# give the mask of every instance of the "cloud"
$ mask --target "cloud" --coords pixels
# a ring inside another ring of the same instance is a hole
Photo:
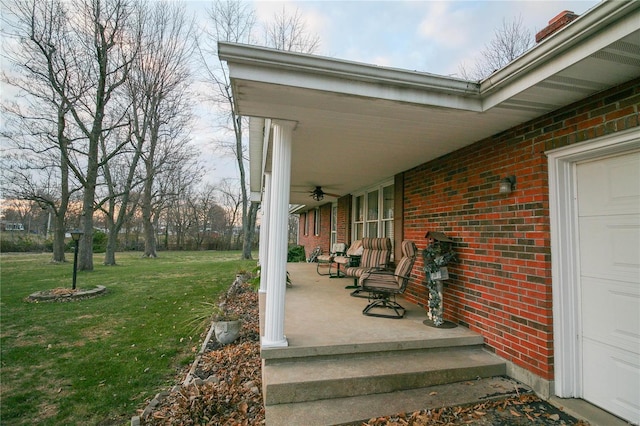
[[[472,17],[471,8],[458,8],[456,3],[438,1],[425,3],[427,9],[423,13],[423,17],[419,25],[417,33],[419,37],[426,41],[437,43],[445,47],[454,47],[462,45],[468,42],[469,38],[467,30],[469,24]]]

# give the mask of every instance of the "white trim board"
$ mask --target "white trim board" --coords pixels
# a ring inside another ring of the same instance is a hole
[[[576,163],[583,161],[640,150],[640,133],[637,128],[601,137],[593,140],[546,152],[548,158],[552,277],[554,345],[555,395],[564,398],[583,396],[582,370],[582,348],[580,340],[582,319],[580,309],[580,275],[577,224]]]

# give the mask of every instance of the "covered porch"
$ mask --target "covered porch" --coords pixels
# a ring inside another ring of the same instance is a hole
[[[316,264],[300,263],[287,263],[287,269],[292,281],[292,287],[286,289],[284,332],[288,342],[288,348],[263,348],[263,355],[280,352],[295,353],[311,352],[319,355],[327,351],[336,351],[336,347],[344,347],[346,351],[357,346],[388,343],[396,346],[400,344],[410,346],[429,340],[431,345],[435,345],[456,339],[482,343],[482,337],[464,327],[458,327],[451,329],[441,329],[425,326],[422,322],[427,319],[425,308],[413,304],[405,300],[397,299],[407,310],[405,317],[399,320],[373,317],[363,315],[362,311],[368,303],[366,298],[350,297],[350,291],[344,287],[353,283],[353,278],[344,278],[334,279],[316,274]],[[263,309],[260,316],[265,314]]]
[[[262,340],[263,349],[289,345],[284,335],[284,291],[289,213],[293,206],[308,210],[343,201],[336,214],[352,227],[336,231],[337,239],[348,243],[362,237],[392,237],[397,247],[403,239],[415,239],[429,228],[426,220],[405,221],[410,214],[404,211],[403,176],[410,170],[472,146],[479,141],[508,134],[509,130],[637,77],[637,67],[632,53],[637,46],[637,2],[603,2],[556,34],[480,82],[415,71],[398,69],[234,43],[219,42],[218,57],[227,64],[236,113],[250,118],[249,139],[251,201],[261,203],[260,263],[262,267],[261,291],[269,294]],[[387,231],[382,223],[360,235],[353,230],[357,224],[352,211],[355,207],[354,196],[362,196],[371,187],[394,179],[394,202],[391,227]],[[495,179],[508,174],[514,163],[525,165],[532,152],[494,170]],[[459,192],[444,184],[437,194],[454,195]],[[322,188],[326,197],[311,197],[314,188]],[[462,189],[479,188],[475,180]],[[462,207],[465,201],[455,200],[456,206]],[[561,143],[568,135],[561,133]]]
[[[422,323],[426,318],[425,309],[402,299],[397,300],[408,310],[402,320],[364,316],[362,312],[368,299],[353,297],[345,286],[353,283],[351,278],[334,279],[317,274],[315,264],[288,262],[287,267],[292,283],[285,293],[284,333],[289,344],[284,347],[263,347],[263,389],[268,424],[293,424],[317,425],[340,424],[363,420],[372,417],[447,405],[466,404],[514,392],[514,381],[506,378],[506,362],[484,349],[482,336],[462,326],[446,329],[429,327]],[[261,327],[263,326],[266,294],[261,293]]]

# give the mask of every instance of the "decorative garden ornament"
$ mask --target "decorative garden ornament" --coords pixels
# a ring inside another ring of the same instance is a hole
[[[444,324],[443,315],[443,280],[448,279],[448,270],[446,265],[455,260],[455,253],[452,247],[453,241],[441,233],[431,231],[426,234],[428,241],[428,246],[423,250],[422,254],[424,262],[424,269],[426,276],[429,293],[428,310],[427,315],[436,327],[440,327]]]
[[[236,320],[227,320],[217,321],[214,328],[215,338],[216,336],[217,341],[224,345],[231,343],[237,339],[240,333],[242,325],[242,321],[238,319]]]

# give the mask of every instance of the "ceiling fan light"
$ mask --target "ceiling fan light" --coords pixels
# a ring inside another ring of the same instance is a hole
[[[324,197],[324,193],[319,185],[311,192],[311,197],[316,201],[321,201]]]

